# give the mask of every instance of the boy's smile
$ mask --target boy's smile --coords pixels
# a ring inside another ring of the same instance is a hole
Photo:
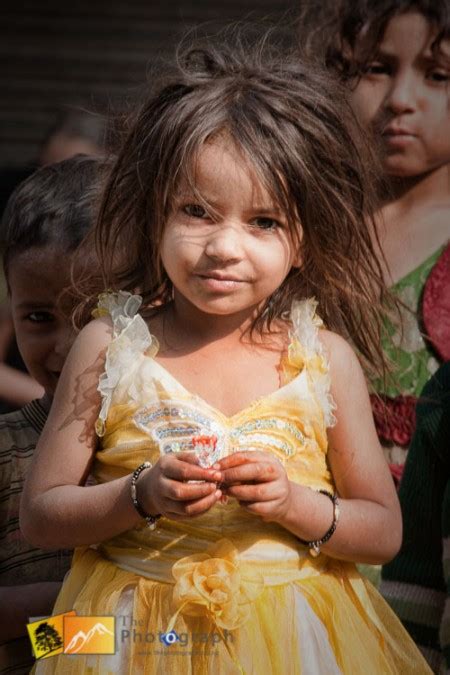
[[[384,166],[387,173],[394,176],[416,176],[442,167],[450,161],[450,110],[448,85],[450,81],[450,41],[443,40],[436,56],[431,48],[437,33],[424,16],[417,12],[408,12],[394,17],[388,22],[384,35],[372,60],[364,68],[361,77],[351,95],[351,101],[363,124],[374,131],[378,143],[381,139]]]
[[[178,294],[199,310],[208,314],[227,315],[256,308],[279,287],[296,261],[295,250],[286,220],[257,179],[254,172],[235,147],[231,140],[224,136],[205,144],[198,157],[195,173],[197,195],[186,185],[182,185],[164,231],[161,258],[165,269],[174,286],[176,300]]]

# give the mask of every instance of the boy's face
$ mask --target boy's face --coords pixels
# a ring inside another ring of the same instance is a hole
[[[69,314],[64,315],[56,305],[62,290],[70,285],[70,275],[67,254],[51,246],[39,248],[35,247],[13,257],[10,262],[8,270],[8,279],[12,312],[17,342],[23,359],[30,373],[44,388],[47,396],[53,396],[66,357],[75,337]]]
[[[450,66],[450,40],[441,42],[442,58],[436,59],[431,49],[436,32],[426,18],[418,12],[409,12],[393,17],[388,23],[382,40],[372,61],[368,63],[351,96],[352,105],[363,124],[374,132],[377,145],[381,145],[384,168],[389,176],[418,176],[446,165],[450,160]]]

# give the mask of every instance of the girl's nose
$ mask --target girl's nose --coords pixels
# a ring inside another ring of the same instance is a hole
[[[242,236],[237,226],[232,224],[226,224],[222,222],[217,228],[209,237],[205,247],[205,254],[210,258],[222,262],[236,262],[242,258]]]
[[[413,112],[416,108],[416,104],[418,93],[418,88],[419,84],[416,79],[409,74],[403,74],[399,73],[396,77],[392,79],[391,86],[387,96],[386,104],[396,115],[409,112]]]

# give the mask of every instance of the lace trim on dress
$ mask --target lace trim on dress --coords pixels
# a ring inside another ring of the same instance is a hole
[[[290,316],[292,325],[291,336],[292,341],[289,350],[289,363],[299,369],[305,367],[309,375],[317,401],[323,410],[324,420],[327,427],[335,426],[336,420],[333,411],[337,408],[330,392],[330,378],[328,361],[318,335],[319,329],[323,324],[321,318],[316,314],[317,302],[313,297],[305,300],[293,302]]]
[[[102,403],[95,428],[98,436],[103,436],[105,432],[105,425],[115,388],[125,373],[129,372],[130,365],[136,357],[147,352],[153,341],[145,321],[138,313],[142,300],[141,296],[121,291],[115,293],[104,293],[100,295],[97,307],[92,313],[95,318],[102,316],[110,316],[113,324],[113,338],[107,349],[104,371],[100,377],[97,389],[101,393]]]

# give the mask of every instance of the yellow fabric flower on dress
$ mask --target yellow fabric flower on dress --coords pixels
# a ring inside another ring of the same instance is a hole
[[[200,554],[184,557],[174,564],[172,572],[176,582],[173,593],[173,601],[177,609],[176,614],[181,613],[192,616],[209,615],[218,627],[231,630],[240,626],[248,619],[250,612],[250,605],[261,593],[264,587],[263,578],[258,574],[253,573],[251,579],[242,576],[235,547],[227,540],[223,539],[213,546],[208,553]]]

